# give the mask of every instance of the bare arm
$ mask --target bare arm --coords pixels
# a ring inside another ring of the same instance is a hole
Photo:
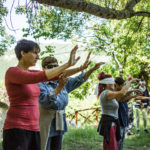
[[[122,98],[127,94],[128,90],[131,85],[131,83],[137,80],[138,79],[133,79],[129,81],[128,80],[125,86],[123,86],[123,87],[120,91],[110,92],[107,93],[107,99],[109,100],[116,99],[117,101],[121,101]]]
[[[132,89],[134,90],[129,90],[127,93],[127,95],[132,94],[130,93],[134,92],[138,94],[144,94],[138,89]]]
[[[131,95],[133,96],[127,95],[129,96],[125,96],[121,99],[118,99],[119,102],[132,100],[136,100],[134,99],[138,96],[136,95]]]
[[[110,92],[110,90],[107,94],[107,99],[109,100],[116,99],[118,102],[120,99],[121,98],[125,95],[124,94],[122,91],[116,91],[112,92],[114,91]]]
[[[46,73],[47,78],[50,79],[51,79],[63,72],[63,71],[71,66],[75,65],[80,58],[78,57],[79,58],[75,58],[75,55],[78,48],[78,46],[75,46],[72,50],[70,54],[70,57],[68,62],[63,65],[60,66],[52,69],[48,69],[45,71]]]
[[[100,62],[96,64],[94,65],[96,66],[92,67],[89,71],[87,71],[84,77],[84,80],[87,80],[90,75],[96,70],[100,68],[101,65],[106,64],[104,62]]]
[[[91,53],[89,53],[84,64],[81,66],[77,68],[66,70],[63,72],[66,76],[70,76],[79,72],[82,71],[88,67],[91,62],[89,60]],[[96,64],[95,65],[95,66],[90,69],[90,70],[86,72],[84,79],[85,80],[89,79],[88,78],[93,72],[94,71],[100,68],[101,65],[105,63],[104,62],[100,62]]]
[[[146,99],[150,100],[150,97],[140,96],[138,96],[134,99],[136,100],[140,99],[141,100],[145,100]]]
[[[86,60],[82,66],[76,68],[70,69],[63,71],[63,74],[66,76],[70,76],[79,72],[82,71],[88,67],[91,62],[89,60],[91,53],[89,53],[86,59]]]
[[[138,97],[141,96],[142,92],[141,91],[137,89],[132,89],[134,90],[129,90],[126,94],[126,95],[117,100],[120,102],[123,101],[128,101],[132,99],[134,100]],[[131,94],[133,92],[137,93],[134,95],[128,95]]]

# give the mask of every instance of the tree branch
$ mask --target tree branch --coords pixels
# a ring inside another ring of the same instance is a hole
[[[133,7],[142,0],[131,0],[128,2],[127,3],[125,7],[125,10],[128,10],[133,11]]]
[[[140,11],[136,12],[135,13],[134,11],[133,16],[139,16],[150,17],[150,12]]]
[[[122,67],[124,68],[125,64],[126,66],[127,56],[127,52],[125,48],[124,53],[124,59]]]
[[[122,68],[122,66],[114,53],[115,52],[112,52],[112,56],[117,64],[119,68]]]
[[[60,7],[62,8],[69,9],[73,11],[82,12],[88,13],[92,15],[107,19],[116,19],[118,20],[123,19],[130,18],[134,16],[143,16],[150,17],[150,12],[145,12],[141,11],[137,12],[133,12],[132,8],[139,2],[142,0],[131,0],[126,6],[124,10],[117,10],[106,7],[102,7],[93,3],[89,2],[88,2],[85,0],[51,0],[44,0],[46,1],[40,0],[34,0],[32,1],[37,1],[38,3],[45,4],[52,6]]]
[[[114,59],[119,68],[119,74],[122,78],[123,74],[123,64],[122,66],[115,54],[113,50],[112,55],[112,56]]]

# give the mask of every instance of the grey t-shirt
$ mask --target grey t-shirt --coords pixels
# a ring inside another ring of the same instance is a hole
[[[112,116],[117,119],[118,117],[118,111],[119,105],[117,101],[115,100],[117,99],[108,100],[107,97],[107,93],[111,90],[105,90],[101,93],[100,98],[100,103],[102,110],[102,114],[103,114],[107,115]]]

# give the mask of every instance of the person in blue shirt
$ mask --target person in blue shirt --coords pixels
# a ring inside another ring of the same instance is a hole
[[[120,130],[121,138],[118,143],[118,150],[122,150],[123,148],[123,144],[125,136],[126,128],[128,125],[128,108],[127,101],[122,101],[124,102],[119,102],[119,108],[118,113],[120,125]],[[120,77],[116,77],[115,80],[115,89],[116,91],[120,91],[124,85],[125,80],[124,79]]]
[[[135,90],[130,90],[130,94],[132,92],[137,92],[137,94],[133,95],[130,96],[130,95],[123,97],[121,101],[119,103],[118,115],[120,124],[120,132],[121,138],[118,142],[118,150],[123,150],[123,145],[126,132],[126,128],[127,128],[129,124],[128,111],[128,103],[127,105],[128,100],[134,99],[138,97],[141,92],[138,90],[133,89]],[[124,85],[125,81],[122,77],[116,77],[115,80],[115,91],[120,91]]]
[[[52,81],[39,83],[40,91],[41,89],[41,94],[39,98],[40,119],[39,122],[40,126],[41,142],[41,150],[61,150],[62,145],[62,141],[64,133],[67,132],[67,126],[65,113],[65,109],[68,104],[68,94],[72,91],[77,88],[86,81],[93,71],[97,70],[102,64],[105,64],[103,62],[97,63],[93,68],[89,69],[86,73],[84,72],[77,76],[72,78],[71,77],[67,78],[66,82],[66,77],[70,76],[81,71],[82,71],[87,68],[90,63],[89,59],[90,55],[91,54],[89,54],[84,64],[81,66],[77,68],[72,69],[65,71],[58,81]],[[58,67],[58,62],[56,58],[48,56],[43,59],[42,64],[43,69]]]

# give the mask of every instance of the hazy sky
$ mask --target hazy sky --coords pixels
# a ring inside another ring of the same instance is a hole
[[[16,1],[12,0],[7,0],[5,4],[9,11],[9,13],[6,18],[7,23],[9,27],[9,28],[7,26],[5,22],[6,29],[8,33],[13,35],[15,36],[17,40],[21,38],[22,38],[23,32],[22,34],[22,29],[23,27],[27,27],[29,25],[26,23],[26,19],[25,15],[16,15],[15,12],[15,7],[19,6],[18,5],[18,1],[19,1],[20,4],[25,4],[25,0],[14,0]],[[13,26],[15,30],[16,28],[16,32],[12,31],[8,28],[14,29],[12,28],[12,27],[13,24]],[[12,22],[11,21],[9,20],[12,20]],[[12,2],[14,1],[14,3]],[[13,5],[13,9],[12,7]],[[11,22],[12,24],[11,26]]]
[[[19,3],[19,5],[25,5],[26,3],[26,1],[29,2],[29,0],[7,0],[5,4],[6,7],[8,8],[9,12],[6,18],[7,26],[5,22],[5,25],[7,32],[8,33],[15,36],[16,40],[19,40],[24,37],[23,36],[22,28],[28,27],[28,25],[27,20],[25,15],[19,15],[15,14],[15,7],[17,7]],[[40,40],[42,43],[46,43],[50,41],[46,40],[45,40],[41,38]],[[61,42],[65,42],[61,40],[51,40],[52,43],[52,41],[56,42],[54,41]],[[28,36],[28,39],[33,40],[35,40],[32,37]],[[16,32],[10,30],[10,29],[8,28],[15,29],[16,29]],[[12,28],[12,24],[13,26],[14,27]],[[13,5],[13,9],[12,7]]]

